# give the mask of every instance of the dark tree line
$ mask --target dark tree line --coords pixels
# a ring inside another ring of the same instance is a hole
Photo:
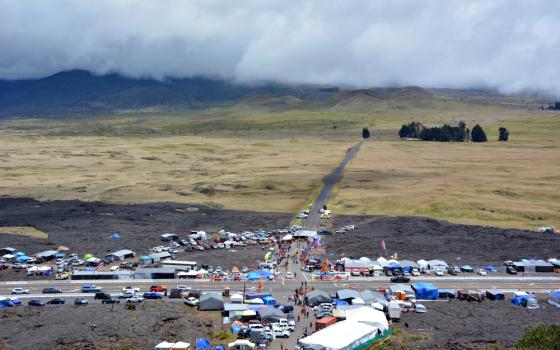
[[[444,124],[443,126],[431,127],[427,127],[418,122],[410,122],[412,123],[402,125],[398,135],[402,138],[416,138],[425,141],[431,141],[448,142],[452,141],[459,142],[465,142],[470,139],[473,142],[486,142],[487,138],[486,134],[481,126],[477,123],[471,131],[462,120],[457,126],[452,126],[448,124]],[[509,131],[505,128],[500,128],[500,141],[507,141],[509,136]]]
[[[399,136],[403,138],[418,138],[425,141],[434,141],[447,142],[452,141],[463,142],[469,140],[470,132],[465,123],[461,121],[457,126],[452,126],[448,124],[444,124],[443,126],[435,127],[426,127],[418,122],[413,122],[402,126],[399,132]]]

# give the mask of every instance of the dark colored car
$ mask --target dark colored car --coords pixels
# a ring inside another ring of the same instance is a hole
[[[77,305],[86,305],[88,304],[88,300],[85,298],[81,297],[74,299],[74,304]]]
[[[237,334],[238,339],[244,339],[249,338],[250,334],[250,329],[246,328],[241,328]]]
[[[28,303],[29,306],[36,306],[41,307],[46,306],[46,303],[44,301],[36,299],[31,299],[33,300],[29,300]]]
[[[408,276],[402,275],[396,275],[398,276],[394,276],[391,278],[391,282],[396,283],[407,283],[411,280],[410,279]]]
[[[109,293],[103,292],[100,292],[96,293],[94,298],[97,299],[105,300],[106,299],[111,299],[111,295]]]
[[[448,274],[453,275],[457,275],[457,274],[456,270],[450,267],[450,268],[447,269]]]
[[[517,271],[515,267],[510,265],[506,267],[506,272],[509,274],[516,275],[517,273]]]
[[[143,297],[146,299],[162,299],[162,294],[158,292],[147,292],[143,294]]]
[[[113,299],[109,298],[110,299],[103,299],[102,302],[104,304],[119,304],[120,302],[121,301],[117,299]]]
[[[9,266],[5,264],[0,264],[0,271],[3,270],[5,270],[9,268]]]
[[[46,287],[48,288],[44,288],[42,291],[43,294],[57,294],[62,293],[62,290],[58,288],[54,287]]]
[[[47,304],[65,304],[65,300],[62,298],[55,298],[53,299],[48,301]]]
[[[331,231],[327,229],[322,229],[318,231],[318,234],[321,235],[332,235],[332,231]]]

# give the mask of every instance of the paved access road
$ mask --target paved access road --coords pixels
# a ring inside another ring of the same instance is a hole
[[[303,228],[311,230],[315,230],[319,229],[321,218],[319,211],[328,201],[331,195],[334,186],[340,179],[345,167],[348,163],[358,152],[363,142],[360,142],[348,149],[345,157],[336,169],[324,180],[324,184],[320,192],[313,202],[313,207],[310,211],[309,216],[303,220],[302,225]]]

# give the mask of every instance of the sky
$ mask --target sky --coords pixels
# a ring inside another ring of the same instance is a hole
[[[198,76],[219,77],[244,82],[269,81],[328,84],[359,87],[416,85],[426,87],[457,88],[491,88],[507,93],[542,92],[560,95],[560,1],[548,0],[413,0],[321,1],[295,0],[261,1],[117,0],[0,0],[0,79],[41,78],[64,70],[83,69],[99,74],[118,73],[128,76],[160,79]]]

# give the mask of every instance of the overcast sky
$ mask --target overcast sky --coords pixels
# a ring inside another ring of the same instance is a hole
[[[315,1],[296,0],[258,1],[109,0],[0,0],[0,78],[9,79],[43,77],[63,70],[86,69],[99,73],[116,72],[135,77],[186,77],[196,75],[218,76],[243,81],[275,80],[289,82],[340,84],[362,86],[415,85],[429,87],[482,87],[497,88],[504,92],[531,90],[560,94],[560,1],[536,0],[525,1],[507,0],[495,1],[457,0],[423,1],[419,0]]]

